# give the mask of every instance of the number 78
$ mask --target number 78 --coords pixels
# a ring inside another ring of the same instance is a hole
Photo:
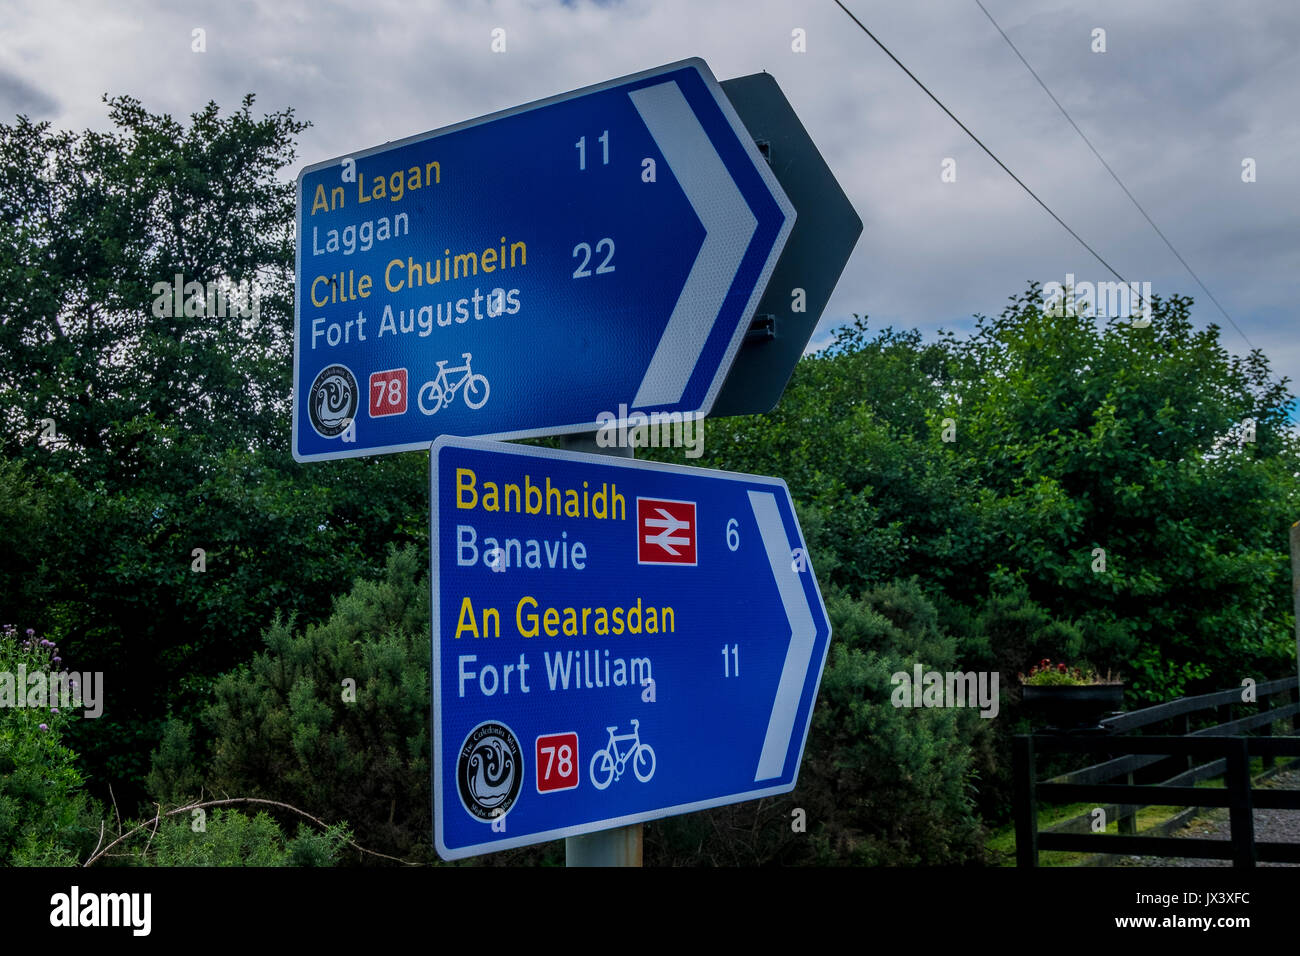
[[[396,406],[401,404],[402,383],[397,377],[385,380],[381,379],[373,382],[371,386],[378,390],[375,399],[375,406],[382,406],[385,402],[385,389],[387,393],[387,404]]]
[[[558,747],[550,746],[541,747],[540,752],[546,756],[546,764],[542,779],[550,779],[553,765],[558,751],[558,763],[559,777],[564,778],[570,777],[573,769],[572,750],[568,744],[563,744]]]

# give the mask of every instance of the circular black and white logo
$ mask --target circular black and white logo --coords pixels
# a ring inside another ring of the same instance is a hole
[[[308,396],[309,415],[311,423],[317,433],[326,438],[334,437],[347,430],[356,415],[359,403],[359,390],[355,376],[346,366],[335,364],[324,368],[315,378]]]
[[[523,781],[523,759],[517,739],[511,730],[501,723],[489,721],[478,725],[467,737],[460,751],[457,768],[458,787],[463,806],[475,818],[488,823],[508,812],[517,800]]]

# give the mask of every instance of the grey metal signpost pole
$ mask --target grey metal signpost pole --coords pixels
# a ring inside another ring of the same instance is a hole
[[[565,838],[566,867],[624,866],[637,867],[642,866],[643,824],[639,823],[584,835]]]
[[[567,867],[602,867],[623,866],[638,867],[642,865],[643,825],[639,823],[565,839],[565,859]],[[606,448],[598,446],[593,432],[563,436],[562,441],[565,450],[627,458],[634,458],[634,449],[619,447]]]

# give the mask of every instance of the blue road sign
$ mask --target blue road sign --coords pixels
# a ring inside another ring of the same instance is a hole
[[[594,430],[602,414],[707,412],[720,389],[795,220],[793,208],[704,61],[690,59],[311,166],[298,176],[293,452],[299,462],[424,448],[440,434],[513,438]]]
[[[454,859],[790,791],[794,787],[831,632],[786,485],[779,479],[444,436],[434,443],[431,458],[432,624],[434,829],[439,855]]]

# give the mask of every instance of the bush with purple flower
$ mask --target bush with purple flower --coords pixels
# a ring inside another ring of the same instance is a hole
[[[98,836],[100,813],[85,791],[75,753],[63,743],[62,732],[76,715],[57,708],[27,706],[27,686],[17,687],[19,675],[48,674],[58,668],[58,649],[55,642],[38,637],[31,628],[20,634],[17,627],[9,623],[0,628],[0,866],[29,865],[76,865],[92,851]],[[23,706],[16,706],[18,693],[24,694]]]

